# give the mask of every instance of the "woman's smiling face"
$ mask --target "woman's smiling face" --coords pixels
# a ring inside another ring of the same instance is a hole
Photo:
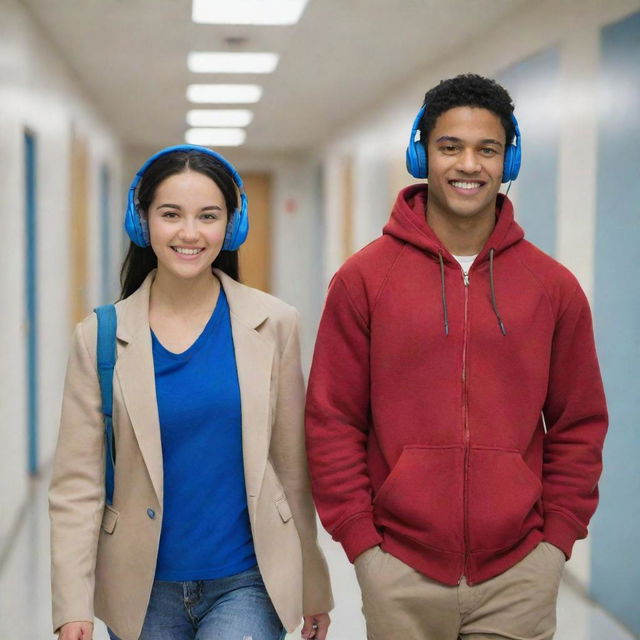
[[[147,212],[151,246],[158,260],[158,271],[164,270],[175,277],[190,279],[211,272],[211,265],[220,253],[224,241],[228,217],[224,195],[217,185],[210,177],[193,170],[187,170],[168,177],[158,184],[152,201]]]

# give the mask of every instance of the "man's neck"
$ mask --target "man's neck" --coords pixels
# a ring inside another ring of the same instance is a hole
[[[426,216],[429,226],[447,250],[453,255],[463,256],[468,255],[477,255],[482,249],[494,229],[496,221],[495,206],[485,213],[480,213],[468,218],[453,215],[442,211],[436,206],[431,206],[427,200]]]

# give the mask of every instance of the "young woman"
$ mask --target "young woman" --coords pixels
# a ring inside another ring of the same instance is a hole
[[[237,250],[248,230],[246,202],[240,177],[224,158],[205,148],[187,145],[168,148],[151,157],[136,175],[131,187],[125,228],[133,240],[122,270],[122,298],[117,304],[117,358],[113,377],[114,491],[105,491],[105,434],[96,361],[97,322],[95,313],[76,326],[65,385],[61,423],[50,491],[53,623],[60,640],[91,640],[94,614],[106,622],[112,640],[280,640],[304,618],[303,637],[325,640],[332,600],[326,563],[316,543],[315,513],[311,500],[304,447],[303,414],[304,393],[299,354],[297,312],[279,300],[239,283]]]

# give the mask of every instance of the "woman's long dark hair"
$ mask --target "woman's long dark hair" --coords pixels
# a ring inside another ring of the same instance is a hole
[[[196,150],[185,150],[172,152],[161,156],[148,167],[141,178],[137,193],[138,207],[141,215],[146,215],[155,195],[156,188],[164,180],[172,175],[182,173],[188,170],[196,171],[212,179],[220,189],[224,197],[228,215],[228,225],[232,214],[238,206],[238,195],[235,183],[229,171],[214,157]],[[139,247],[132,242],[123,263],[120,275],[121,289],[121,299],[126,298],[138,289],[152,269],[157,268],[157,258],[151,247]],[[238,251],[221,251],[211,266],[221,270],[234,279],[239,281]]]

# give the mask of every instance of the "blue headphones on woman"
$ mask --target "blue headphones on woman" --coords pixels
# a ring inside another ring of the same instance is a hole
[[[428,177],[428,167],[426,147],[427,141],[421,141],[419,126],[426,109],[426,104],[421,107],[416,117],[411,131],[409,143],[406,152],[406,163],[407,169],[412,176],[423,179]],[[508,144],[505,150],[502,181],[503,183],[515,180],[517,178],[521,164],[521,140],[519,127],[515,116],[511,113],[511,121],[514,127],[515,135],[515,143]]]
[[[231,251],[237,250],[247,238],[249,228],[247,199],[241,177],[233,166],[223,156],[208,148],[195,145],[177,145],[164,148],[150,157],[137,172],[129,188],[124,227],[131,241],[139,247],[146,247],[150,246],[149,234],[147,221],[140,214],[136,200],[136,191],[142,177],[149,166],[158,158],[169,153],[180,151],[196,151],[213,157],[227,169],[239,191],[240,199],[240,206],[230,214],[222,250]]]

